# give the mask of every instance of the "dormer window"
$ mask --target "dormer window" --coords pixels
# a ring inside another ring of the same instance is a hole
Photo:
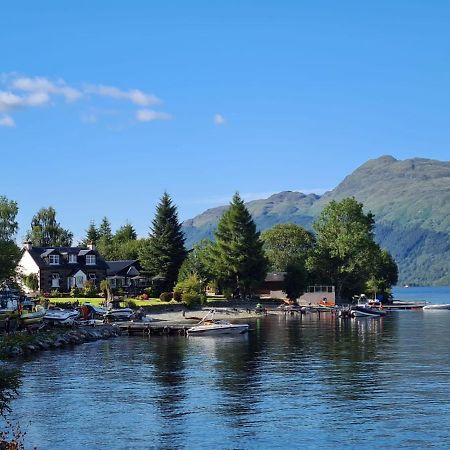
[[[95,265],[96,263],[96,256],[94,255],[86,255],[86,265]]]
[[[59,255],[49,255],[49,264],[52,265],[59,265],[60,261],[59,260]]]
[[[77,263],[77,255],[73,254],[69,254],[68,257],[68,262],[71,263]]]

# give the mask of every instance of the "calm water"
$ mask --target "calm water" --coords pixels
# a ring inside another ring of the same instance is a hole
[[[58,449],[238,448],[450,448],[450,311],[394,313],[383,319],[364,319],[342,322],[329,315],[296,318],[275,316],[252,321],[253,330],[247,337],[231,338],[126,338],[90,343],[67,350],[46,352],[33,359],[20,362],[24,377],[20,398],[13,403],[14,414],[27,432],[27,448]]]

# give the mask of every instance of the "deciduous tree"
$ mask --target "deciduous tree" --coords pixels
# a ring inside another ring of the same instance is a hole
[[[70,246],[72,245],[73,235],[69,230],[63,228],[56,220],[56,210],[52,207],[40,209],[33,217],[31,223],[31,228],[27,233],[26,238],[32,242],[34,246],[41,247],[49,247]]]
[[[18,224],[16,218],[18,211],[18,206],[16,202],[9,200],[4,196],[0,196],[0,282],[1,282],[13,276],[21,254],[20,250],[14,240],[18,228]]]

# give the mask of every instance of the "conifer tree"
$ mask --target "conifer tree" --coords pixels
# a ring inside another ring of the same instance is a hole
[[[91,221],[89,227],[86,231],[86,235],[82,242],[83,247],[88,245],[88,244],[92,243],[96,244],[99,238],[99,231],[96,226],[94,221]]]
[[[104,217],[102,220],[100,225],[98,229],[98,239],[96,244],[99,252],[106,260],[114,260],[114,253],[113,236],[110,223],[107,217]]]
[[[185,240],[181,225],[178,220],[177,209],[173,204],[169,195],[165,191],[156,209],[156,214],[151,226],[148,240],[142,247],[140,251],[140,262],[145,272],[151,276],[162,276],[161,288],[169,292],[173,287],[177,279],[179,270],[186,256],[186,250],[184,244]]]
[[[259,239],[260,233],[256,231],[256,226],[240,195],[236,193],[233,197],[229,208],[223,215],[219,222],[215,237],[216,241],[211,251],[210,259],[218,282],[225,288],[230,289],[242,296],[249,293],[263,281],[266,274],[267,262],[263,252],[261,239]]]

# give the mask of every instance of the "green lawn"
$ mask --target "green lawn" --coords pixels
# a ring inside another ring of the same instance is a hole
[[[52,303],[56,305],[61,304],[73,303],[78,301],[80,305],[86,303],[90,303],[94,305],[99,306],[104,302],[104,299],[99,297],[91,298],[85,298],[81,297],[77,298],[65,297],[67,298],[49,298],[50,303]],[[163,302],[157,298],[151,298],[147,300],[139,300],[132,298],[127,299],[132,301],[139,307],[144,306],[169,305],[169,302]],[[122,302],[122,306],[126,306],[126,302]]]

